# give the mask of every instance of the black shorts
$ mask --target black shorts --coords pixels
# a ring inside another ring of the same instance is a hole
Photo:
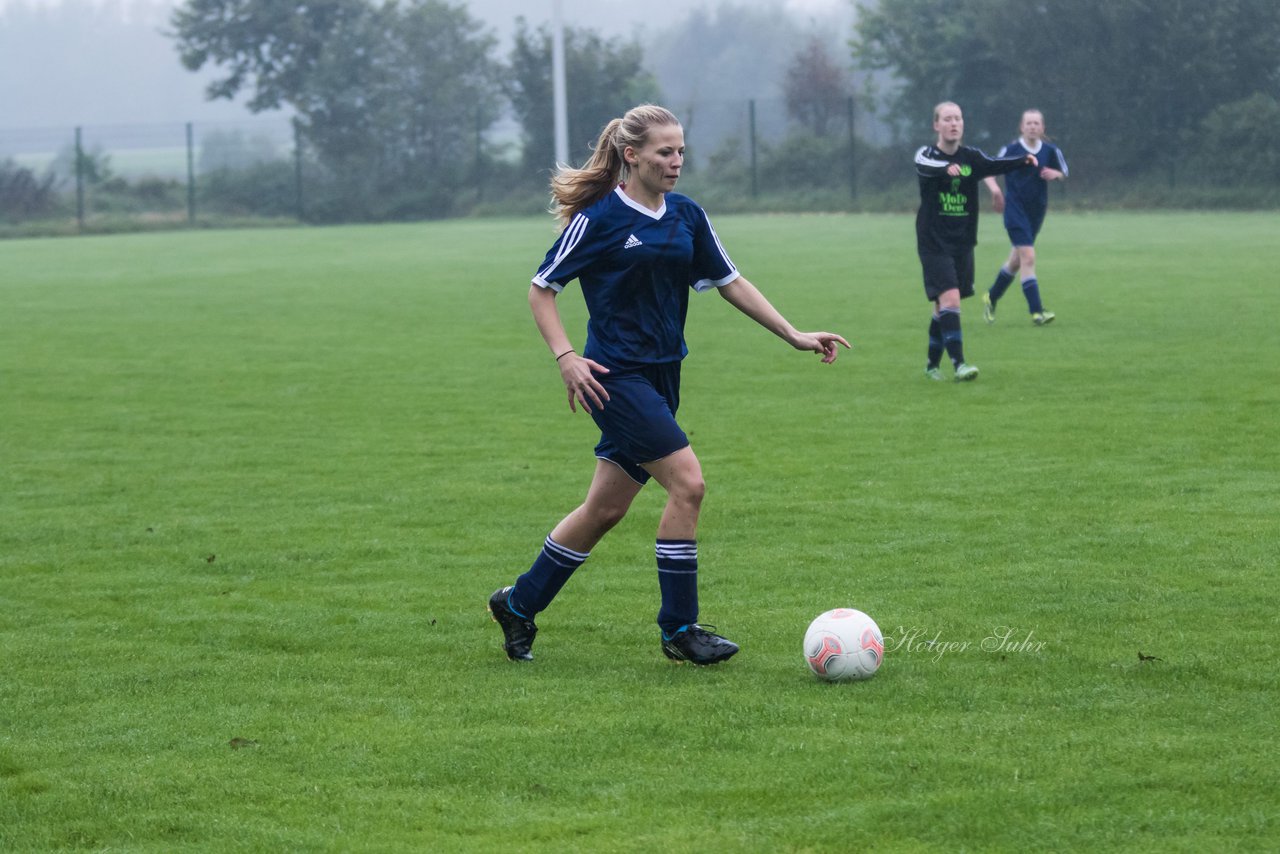
[[[942,293],[954,289],[959,290],[961,298],[974,296],[974,253],[972,248],[959,255],[931,254],[920,253],[919,257],[922,265],[924,287],[927,298],[932,302],[938,300]]]

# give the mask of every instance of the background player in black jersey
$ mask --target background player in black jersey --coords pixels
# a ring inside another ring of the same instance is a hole
[[[977,242],[978,218],[978,185],[985,177],[1006,174],[1025,165],[1038,165],[1034,154],[992,160],[978,149],[962,145],[964,122],[961,108],[953,102],[942,102],[935,107],[933,127],[938,137],[934,144],[921,147],[914,156],[920,190],[920,206],[916,217],[917,247],[922,267],[925,292],[933,307],[929,329],[926,377],[941,381],[940,362],[944,351],[951,357],[958,382],[976,379],[978,368],[965,362],[960,317],[960,300],[974,294],[974,248]]]

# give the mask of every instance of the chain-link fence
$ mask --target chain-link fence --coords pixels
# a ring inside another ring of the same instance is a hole
[[[44,129],[0,129],[0,233],[100,231],[242,222],[247,218],[310,221],[447,216],[476,212],[525,213],[544,209],[549,165],[522,163],[519,126],[509,119],[489,127],[467,129],[475,144],[453,153],[446,169],[424,169],[395,184],[397,197],[380,206],[368,198],[370,178],[324,162],[290,120],[272,119],[225,123],[94,126]],[[685,186],[743,205],[786,195],[790,207],[848,207],[862,186],[876,190],[888,179],[910,175],[897,163],[887,176],[878,144],[887,138],[883,125],[862,114],[852,99],[833,105],[828,115],[807,125],[791,120],[781,100],[704,100],[678,107],[689,148]],[[588,152],[585,139],[572,157],[583,160]]]
[[[58,231],[85,231],[186,225],[249,217],[291,217],[297,215],[299,190],[297,137],[290,122],[277,120],[250,121],[200,125],[189,123],[80,126],[71,128],[0,129],[0,222],[19,232],[24,225]]]
[[[908,197],[913,173],[909,152],[905,155],[894,146],[889,127],[850,97],[820,105],[810,105],[803,118],[796,117],[783,99],[703,100],[674,108],[685,124],[688,153],[684,190],[717,201],[717,207],[765,205],[772,208],[829,210],[851,208],[880,197],[889,187],[901,193],[905,181]]]
[[[49,129],[0,129],[0,234],[61,233],[273,221],[335,221],[426,218],[481,213],[531,213],[545,209],[549,164],[521,163],[521,129],[513,120],[466,129],[467,145],[443,153],[433,168],[397,168],[393,198],[369,198],[374,181],[361,171],[326,162],[292,121],[276,118],[229,123],[96,126]],[[685,126],[688,154],[681,189],[718,210],[911,210],[915,207],[914,148],[933,139],[927,116],[898,130],[848,97],[795,116],[782,99],[705,100],[671,105]],[[1055,195],[1149,206],[1180,205],[1267,207],[1280,202],[1276,175],[1241,170],[1250,186],[1229,186],[1220,180],[1199,188],[1185,177],[1195,173],[1196,155],[1185,151],[1178,160],[1152,157],[1150,172],[1117,179],[1107,171],[1107,153],[1073,138],[1070,117],[1050,116],[1050,131],[1072,166],[1071,190],[1055,182]],[[967,116],[966,141],[992,153],[1016,135],[1016,111],[1009,116]],[[397,152],[379,152],[376,157],[351,162],[386,164]],[[572,158],[584,159],[588,149],[583,139]],[[1214,154],[1217,164],[1232,153]]]

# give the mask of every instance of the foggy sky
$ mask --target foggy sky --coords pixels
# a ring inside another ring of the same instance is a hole
[[[195,74],[182,67],[171,39],[164,34],[172,2],[163,0],[0,0],[0,111],[0,130],[157,123],[253,121],[254,117],[241,103],[205,100],[203,87],[219,73],[209,67]],[[717,8],[724,0],[691,0],[672,6],[638,3],[634,0],[561,0],[566,25],[589,28],[608,36],[636,37],[643,43],[651,42],[695,10]],[[552,0],[472,0],[466,4],[471,14],[486,23],[502,41],[499,53],[504,55],[518,15],[535,27],[551,19]],[[849,0],[733,0],[736,5],[782,6],[800,18],[848,15]]]

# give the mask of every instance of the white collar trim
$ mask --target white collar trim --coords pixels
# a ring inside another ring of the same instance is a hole
[[[1034,148],[1032,148],[1025,138],[1020,137],[1019,141],[1024,150],[1031,154],[1038,154],[1043,146],[1043,140],[1038,140]]]
[[[662,204],[658,210],[654,211],[635,201],[624,192],[620,184],[614,191],[623,203],[635,210],[655,220],[660,220],[666,211],[665,194]]]

